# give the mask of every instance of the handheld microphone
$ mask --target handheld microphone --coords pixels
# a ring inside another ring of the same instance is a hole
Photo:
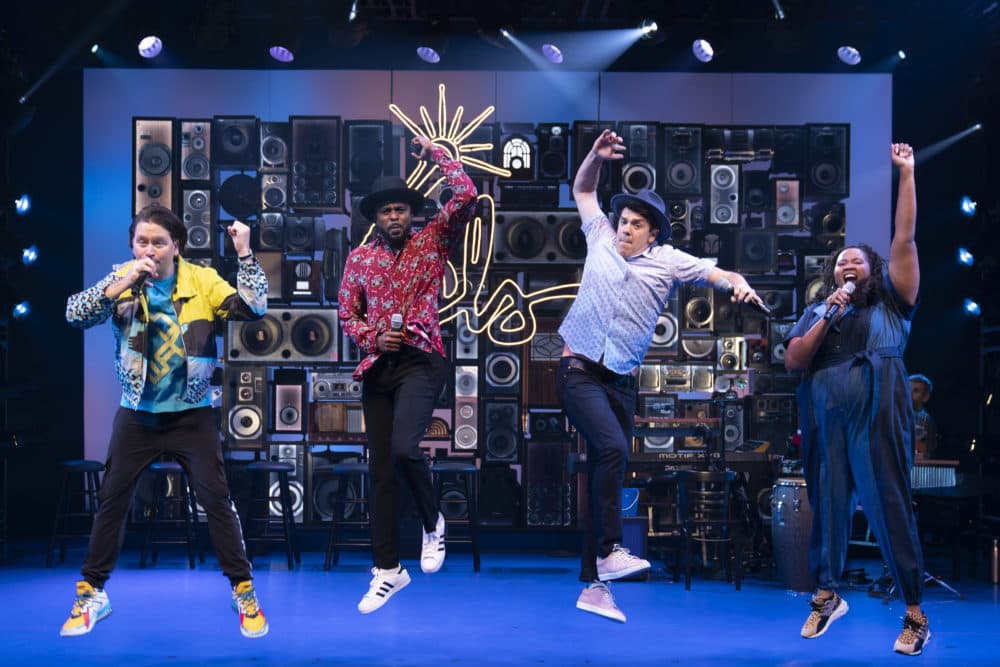
[[[403,319],[401,313],[392,313],[390,320],[390,330],[396,332],[401,331],[403,323]]]
[[[832,319],[840,309],[840,304],[833,304],[824,315],[823,320],[830,322]],[[852,295],[856,289],[856,283],[853,281],[847,281],[841,289],[847,294]]]
[[[149,275],[148,273],[141,273],[131,287],[132,293],[137,295],[144,287]]]
[[[718,279],[713,283],[713,287],[717,290],[731,296],[735,293],[735,289],[732,283],[728,279],[723,277]],[[766,316],[770,316],[772,312],[766,305],[752,301],[747,302],[738,302],[751,306]]]

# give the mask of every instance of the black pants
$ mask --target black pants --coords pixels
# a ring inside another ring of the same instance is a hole
[[[580,580],[589,582],[597,579],[596,558],[609,555],[614,545],[622,542],[623,525],[621,503],[623,482],[631,446],[636,400],[635,380],[629,376],[617,376],[597,364],[588,364],[587,369],[570,367],[568,359],[563,358],[558,372],[557,389],[562,407],[570,421],[583,436],[587,446],[588,497],[589,511],[584,531]]]
[[[446,362],[439,354],[426,352],[404,345],[398,353],[383,355],[364,377],[362,398],[369,448],[373,494],[372,520],[374,566],[384,570],[399,565],[399,486],[401,478],[409,486],[425,530],[431,532],[436,526],[439,502],[435,496],[427,462],[419,443],[423,440],[432,417],[435,404],[445,381]]]
[[[209,532],[220,566],[232,585],[251,578],[251,565],[247,559],[239,517],[229,495],[216,419],[210,407],[172,413],[151,413],[119,408],[114,419],[104,477],[99,494],[100,506],[95,518],[87,554],[81,571],[85,580],[96,588],[103,588],[119,556],[125,523],[138,476],[151,463],[165,453],[173,454],[185,470],[199,503],[206,512]]]

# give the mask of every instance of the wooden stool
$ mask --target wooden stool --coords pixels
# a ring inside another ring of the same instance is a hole
[[[286,553],[289,570],[294,569],[296,563],[301,563],[301,554],[298,547],[293,504],[288,475],[296,470],[293,463],[282,461],[253,461],[245,467],[253,475],[249,517],[249,537],[245,537],[248,560],[253,560],[253,544],[282,543]],[[276,495],[271,492],[271,475],[275,475],[277,479]],[[274,534],[270,530],[280,526],[281,530],[280,534]],[[260,491],[262,477],[264,492]],[[279,514],[273,517],[272,508]]]
[[[147,522],[146,533],[140,557],[140,568],[145,568],[147,563],[147,553],[151,551],[151,563],[155,564],[158,558],[159,546],[167,544],[185,544],[188,552],[189,569],[195,567],[194,551],[198,552],[199,562],[204,562],[204,555],[197,542],[197,505],[187,476],[182,466],[177,461],[156,461],[147,468],[149,474],[154,474],[154,496]],[[183,535],[158,535],[162,528],[183,526]]]
[[[479,488],[479,471],[474,462],[441,461],[431,465],[430,469],[433,476],[435,492],[441,507],[441,512],[445,519],[446,526],[445,543],[463,543],[472,545],[474,572],[480,572],[478,496]],[[444,492],[442,478],[451,476],[462,481],[464,490],[464,504],[459,492]],[[467,526],[467,533],[463,535],[453,536],[451,526]],[[465,512],[460,511],[463,503],[466,508]],[[453,493],[457,494],[453,497],[445,497]]]
[[[59,464],[63,471],[63,478],[56,509],[56,513],[46,556],[46,568],[52,567],[54,550],[58,541],[60,563],[65,561],[66,542],[67,538],[89,538],[99,504],[98,493],[100,486],[99,474],[105,470],[105,465],[96,460],[67,460]]]

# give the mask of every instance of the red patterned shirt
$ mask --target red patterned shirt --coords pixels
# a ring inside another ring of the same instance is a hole
[[[390,329],[390,319],[393,312],[403,315],[404,344],[429,352],[434,351],[444,356],[438,312],[444,269],[449,256],[450,247],[474,213],[477,196],[476,188],[464,171],[460,162],[451,160],[445,150],[435,146],[430,155],[446,179],[453,195],[438,214],[418,233],[411,232],[398,256],[379,233],[367,243],[354,249],[348,256],[339,293],[339,314],[343,330],[368,354],[355,369],[354,377],[360,380],[380,356],[376,344],[377,336]]]

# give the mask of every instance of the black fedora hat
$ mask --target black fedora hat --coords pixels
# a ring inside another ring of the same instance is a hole
[[[371,192],[363,198],[360,204],[361,212],[367,220],[374,222],[377,208],[387,203],[401,202],[409,204],[412,214],[418,214],[424,206],[425,198],[418,192],[408,187],[403,179],[398,176],[382,176],[374,181]]]
[[[618,194],[612,197],[611,202],[613,216],[612,225],[615,226],[623,208],[627,207],[636,202],[643,204],[652,211],[653,219],[649,221],[651,225],[657,227],[659,231],[656,241],[663,243],[671,238],[671,227],[670,220],[666,213],[665,203],[659,195],[652,190],[643,188],[634,194]]]

